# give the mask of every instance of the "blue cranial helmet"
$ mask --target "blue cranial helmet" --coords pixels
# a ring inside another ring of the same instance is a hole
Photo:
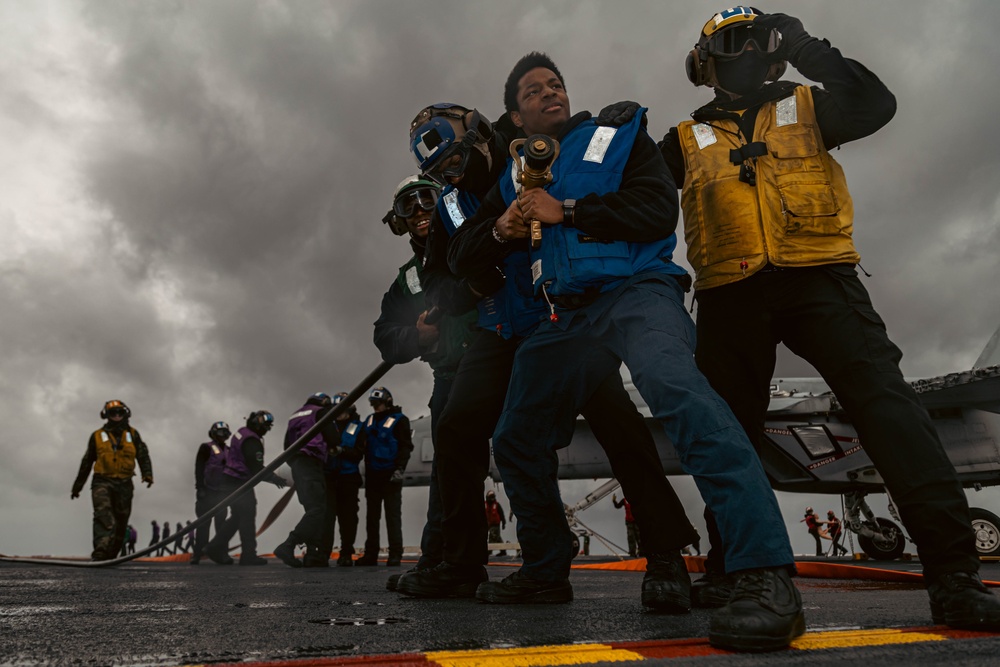
[[[465,170],[472,149],[480,151],[486,159],[489,168],[492,164],[489,142],[492,137],[492,126],[477,110],[450,103],[438,103],[421,110],[410,124],[410,149],[424,175],[442,185],[446,184],[446,176],[460,176]],[[460,155],[458,163],[441,172],[437,167],[453,155]]]

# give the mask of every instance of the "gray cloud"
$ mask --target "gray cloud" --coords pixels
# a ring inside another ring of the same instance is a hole
[[[152,451],[157,485],[137,492],[134,523],[191,518],[193,454],[212,420],[239,422],[253,409],[270,408],[281,422],[311,391],[348,389],[379,361],[370,336],[381,296],[410,250],[380,224],[392,187],[415,167],[405,148],[407,124],[422,105],[445,100],[476,106],[491,120],[500,116],[502,84],[512,63],[527,50],[546,50],[561,65],[575,111],[633,98],[650,107],[650,133],[657,138],[709,98],[684,80],[682,63],[709,11],[702,2],[333,2],[52,2],[0,4],[0,221],[6,242],[0,250],[0,341],[0,410],[6,424],[0,485],[3,534],[24,536],[2,551],[85,553],[89,546],[89,502],[68,500],[69,487],[103,401],[116,396],[128,402]],[[772,2],[763,9],[800,15],[806,27],[880,74],[900,100],[898,116],[878,134],[834,154],[846,170],[857,210],[856,233],[873,298],[905,356],[908,375],[934,375],[970,366],[1000,319],[997,279],[999,141],[990,130],[999,92],[990,75],[1000,56],[993,34],[1000,6],[984,1],[951,6],[942,22],[938,3]],[[394,369],[384,380],[411,415],[425,414],[431,374],[417,363]],[[407,544],[418,541],[423,492],[408,491]],[[601,505],[587,521],[611,533],[621,530],[619,513]],[[785,354],[779,360],[778,374],[809,374],[809,367]],[[567,485],[567,501],[590,489]],[[701,507],[689,486],[693,519]],[[278,492],[264,488],[263,508]]]

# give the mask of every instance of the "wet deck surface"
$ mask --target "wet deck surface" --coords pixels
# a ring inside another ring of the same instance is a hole
[[[330,664],[378,655],[384,664],[416,661],[443,664],[565,664],[601,664],[608,660],[694,661],[804,664],[849,651],[888,662],[974,664],[1000,653],[1000,636],[923,631],[931,623],[925,590],[919,583],[841,578],[800,577],[796,580],[804,600],[811,647],[762,656],[709,656],[706,642],[710,611],[698,610],[679,617],[644,612],[639,602],[640,571],[574,569],[571,579],[576,599],[567,605],[492,606],[469,600],[415,600],[384,590],[385,579],[400,568],[291,569],[272,559],[268,566],[250,567],[139,562],[102,570],[0,563],[0,665],[169,665],[292,661],[299,664]],[[509,654],[491,663],[483,653],[471,662],[457,660],[455,652],[537,647],[545,645],[564,647],[524,661]],[[567,656],[589,643],[632,648],[619,653]],[[895,639],[872,641],[829,640],[859,628],[868,639],[888,629]],[[1000,564],[983,564],[984,579],[1000,580]],[[497,564],[489,568],[491,579],[503,578],[514,569]],[[919,563],[896,563],[889,566],[897,572],[919,572]],[[687,653],[664,655],[663,650],[675,645],[687,646]]]

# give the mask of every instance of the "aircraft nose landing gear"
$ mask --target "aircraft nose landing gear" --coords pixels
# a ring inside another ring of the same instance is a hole
[[[890,520],[882,517],[877,517],[872,521],[866,521],[862,524],[862,528],[858,535],[858,544],[867,555],[875,560],[895,560],[903,554],[905,546],[905,538],[902,531],[897,524]]]
[[[859,547],[873,560],[895,560],[904,553],[906,538],[901,528],[890,519],[875,516],[865,500],[865,493],[860,491],[845,494],[845,523],[849,530],[857,534]],[[890,511],[895,515],[895,510],[890,497]]]

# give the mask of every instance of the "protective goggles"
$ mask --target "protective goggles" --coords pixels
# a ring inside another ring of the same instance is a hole
[[[106,413],[109,418],[123,418],[127,415],[127,411],[122,407],[114,407],[107,410],[106,409]]]
[[[775,52],[780,45],[781,37],[777,30],[756,26],[752,23],[742,25],[738,25],[727,28],[713,35],[706,40],[704,48],[709,55],[721,59],[730,59],[738,57],[748,50],[752,46],[754,50],[762,54],[770,54]]]
[[[464,174],[468,165],[471,147],[477,139],[478,135],[474,131],[470,131],[463,137],[462,141],[448,149],[439,160],[439,168],[435,168],[425,172],[424,176],[440,185],[445,186],[449,184],[449,179],[458,178]],[[458,160],[452,159],[456,156],[460,156]]]
[[[411,189],[395,199],[393,203],[393,210],[396,215],[403,218],[408,218],[414,215],[418,207],[425,211],[433,210],[437,203],[439,194],[436,189],[427,187]]]

